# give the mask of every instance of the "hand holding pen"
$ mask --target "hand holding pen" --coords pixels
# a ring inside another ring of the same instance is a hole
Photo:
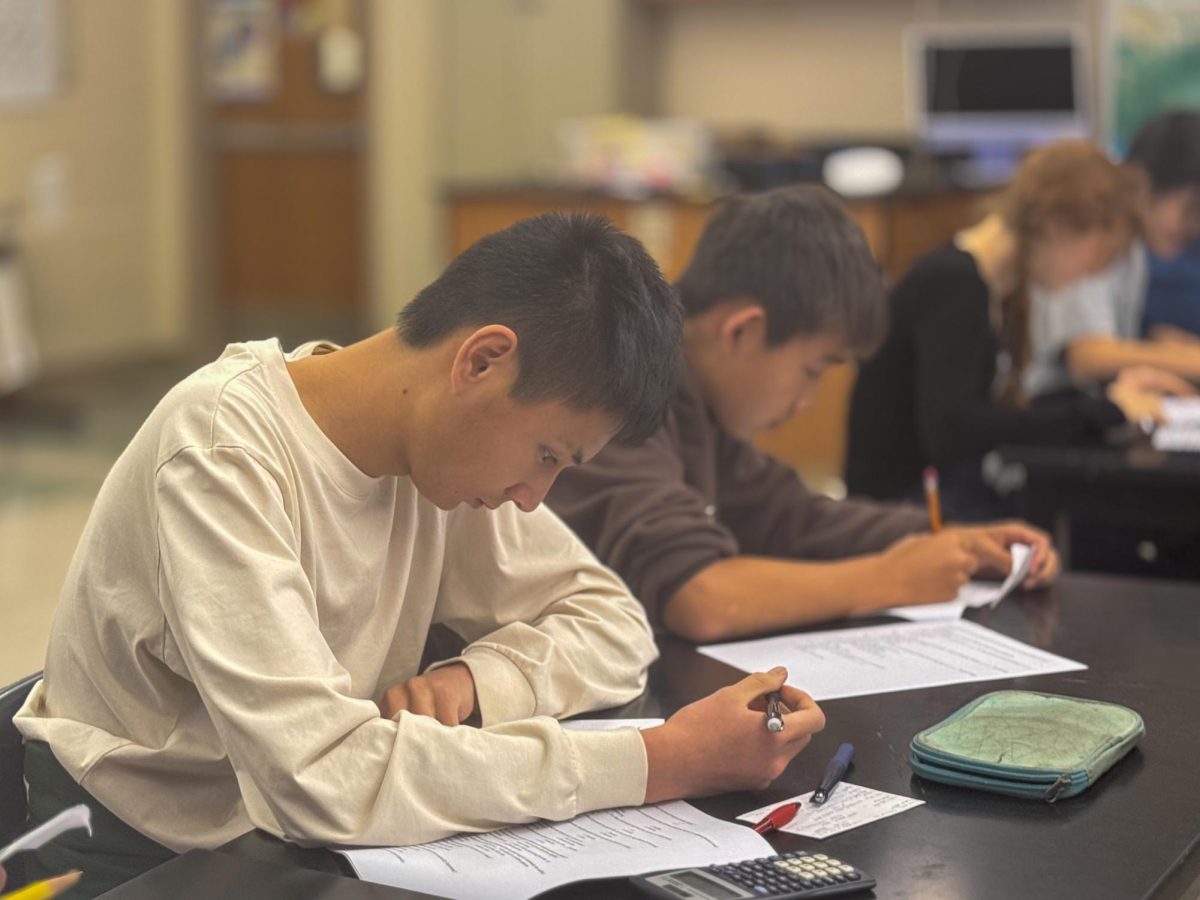
[[[786,684],[787,672],[781,666],[770,671],[752,674],[680,709],[661,726],[640,731],[647,753],[647,784],[645,802],[766,787],[786,769],[793,757],[807,746],[812,735],[824,727],[824,714],[808,694]],[[768,697],[773,692],[780,694],[776,712],[783,729],[772,732],[765,724]]]

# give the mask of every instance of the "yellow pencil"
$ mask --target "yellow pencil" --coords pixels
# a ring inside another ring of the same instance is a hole
[[[924,471],[924,489],[929,515],[931,531],[936,534],[941,530],[942,523],[937,469],[932,466],[927,466]]]
[[[0,900],[50,900],[76,884],[82,875],[80,871],[72,871],[60,876],[31,884],[9,894],[3,896]]]

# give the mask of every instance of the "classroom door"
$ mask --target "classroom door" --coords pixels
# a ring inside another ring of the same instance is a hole
[[[222,335],[230,341],[279,335],[287,347],[318,336],[346,342],[362,335],[365,321],[367,249],[365,211],[365,11],[360,0],[208,0],[204,37],[208,90],[207,110],[212,160],[215,281]]]

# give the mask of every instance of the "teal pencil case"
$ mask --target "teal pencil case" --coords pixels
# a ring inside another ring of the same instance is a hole
[[[984,694],[953,713],[949,717],[912,737],[909,759],[914,772],[924,778],[943,783],[1050,802],[1081,793],[1130,750],[1146,732],[1141,716],[1128,708],[1107,702],[1028,691],[1001,691]]]

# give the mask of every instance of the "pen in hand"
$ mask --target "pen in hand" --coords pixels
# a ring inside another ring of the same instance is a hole
[[[768,730],[775,733],[780,732],[784,729],[783,712],[783,708],[780,693],[777,691],[771,691],[766,696],[766,726]]]

